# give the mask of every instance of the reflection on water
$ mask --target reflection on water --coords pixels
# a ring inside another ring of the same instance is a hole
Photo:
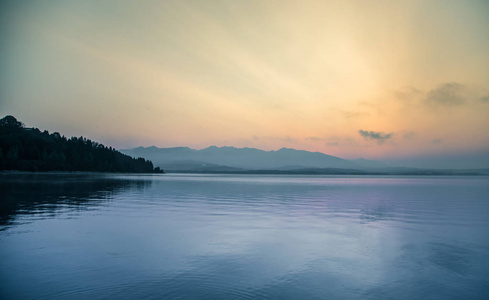
[[[0,175],[1,218],[0,229],[0,298],[13,299],[346,299],[487,299],[489,294],[489,196],[489,177],[406,177],[202,175],[169,175],[135,176],[102,174],[66,175],[11,175]]]
[[[374,222],[378,221],[387,220],[392,217],[395,216],[389,211],[391,210],[387,207],[382,205],[377,207],[365,210],[362,211],[362,213],[361,217],[362,221],[366,223],[370,222]]]
[[[11,225],[16,215],[28,214],[35,215],[41,218],[53,218],[57,216],[59,211],[74,211],[86,209],[102,204],[106,201],[111,199],[116,194],[128,189],[134,188],[140,190],[151,184],[151,180],[124,179],[116,178],[101,174],[74,174],[50,173],[44,174],[0,174],[0,195],[1,199],[0,208],[0,230],[6,229],[5,225]]]

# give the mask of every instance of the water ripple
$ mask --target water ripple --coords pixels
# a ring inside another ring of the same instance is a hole
[[[486,299],[489,294],[489,263],[486,258],[489,248],[489,179],[485,177],[408,177],[197,175],[138,176],[105,174],[91,175],[18,176],[0,177],[0,244],[0,298],[55,299],[330,299]]]

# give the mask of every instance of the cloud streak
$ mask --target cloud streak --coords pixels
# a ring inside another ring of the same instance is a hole
[[[462,95],[465,89],[464,85],[454,82],[449,82],[451,83],[446,83],[439,87],[428,92],[426,100],[429,104],[433,105],[446,106],[457,106],[465,104],[468,100]]]
[[[410,140],[415,139],[416,137],[416,133],[411,131],[407,132],[405,132],[402,137],[405,139]]]
[[[380,144],[384,143],[384,142],[392,137],[393,133],[387,133],[371,131],[359,130],[359,134],[363,137],[368,140],[374,140],[378,142]]]

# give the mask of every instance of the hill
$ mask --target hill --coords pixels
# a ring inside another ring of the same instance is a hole
[[[114,149],[82,137],[73,137],[68,139],[57,132],[51,133],[34,128],[27,128],[13,116],[7,116],[0,120],[0,170],[35,171],[85,171],[108,172],[153,173],[164,173],[159,167],[154,168],[152,162],[143,158],[133,158]]]
[[[253,148],[220,147],[212,146],[201,150],[197,150],[186,147],[164,148],[159,148],[154,147],[140,147],[132,149],[124,149],[120,152],[133,156],[137,156],[144,157],[151,160],[157,165],[166,169],[171,168],[181,161],[196,162],[201,165],[207,163],[209,170],[210,166],[217,165],[221,169],[225,166],[231,168],[250,170],[270,170],[320,168],[355,169],[362,169],[360,165],[350,161],[318,152],[312,152],[285,148],[275,151],[266,151]]]
[[[363,159],[347,160],[317,152],[313,152],[284,148],[274,151],[268,151],[252,148],[218,147],[214,146],[199,150],[186,147],[160,148],[154,146],[150,147],[141,147],[130,149],[124,149],[119,151],[132,156],[139,156],[151,160],[156,164],[169,172],[182,173],[212,173],[235,174],[269,174],[348,175],[434,175],[489,175],[488,169],[442,169],[414,168],[390,166],[376,161]]]

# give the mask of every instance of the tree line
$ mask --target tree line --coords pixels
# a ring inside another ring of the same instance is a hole
[[[0,120],[0,170],[37,171],[82,171],[138,173],[165,173],[158,167],[154,168],[152,162],[143,158],[134,158],[121,153],[112,147],[108,147],[83,137],[75,137],[67,138],[56,132],[50,134],[47,130],[41,131],[37,128],[27,128],[13,116],[7,116]]]

